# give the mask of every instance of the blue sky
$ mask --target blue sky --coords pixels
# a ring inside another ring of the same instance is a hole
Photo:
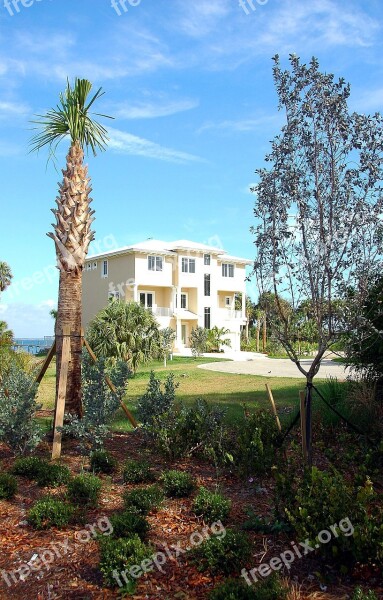
[[[307,62],[315,54],[322,69],[352,83],[351,109],[366,113],[381,111],[383,99],[382,0],[357,1],[315,0],[253,0],[254,9],[244,0],[245,10],[234,0],[125,0],[126,13],[117,0],[117,10],[111,6],[111,0],[16,0],[7,6],[0,0],[0,161],[1,177],[0,200],[0,260],[8,261],[14,274],[14,283],[1,297],[0,318],[6,320],[17,336],[50,335],[54,326],[48,310],[56,304],[58,279],[53,242],[45,235],[51,227],[53,208],[61,172],[46,164],[47,153],[42,151],[39,156],[27,153],[32,118],[55,105],[67,78],[86,77],[106,91],[97,108],[116,118],[111,124],[109,149],[88,161],[92,181],[98,251],[138,242],[150,237],[167,240],[185,238],[199,242],[220,243],[229,253],[253,259],[254,249],[249,227],[253,224],[253,199],[248,187],[256,181],[254,170],[263,165],[263,158],[283,122],[272,81],[272,55],[279,53],[286,67],[289,53],[296,53]],[[57,154],[59,169],[65,165],[65,143]],[[255,285],[248,289],[254,295]]]

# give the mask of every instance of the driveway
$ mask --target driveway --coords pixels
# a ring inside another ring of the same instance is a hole
[[[199,368],[214,371],[237,374],[259,375],[267,377],[304,378],[303,374],[300,372],[293,362],[287,359],[271,359],[265,356],[257,355],[257,357],[246,360],[211,363],[199,365]],[[344,368],[341,364],[335,362],[329,359],[324,359],[318,374],[320,378],[334,377],[344,381],[349,374],[349,369]],[[301,363],[303,367],[308,370],[312,360],[308,359],[303,359]]]

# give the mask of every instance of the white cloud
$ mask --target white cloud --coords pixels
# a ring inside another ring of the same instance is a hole
[[[356,110],[363,112],[383,112],[383,87],[375,89],[365,90],[361,92],[357,92],[351,95],[349,102]]]
[[[221,21],[231,13],[231,3],[227,0],[193,0],[193,2],[186,2],[182,0],[178,3],[181,8],[182,12],[178,22],[178,28],[183,32],[192,37],[198,38],[206,36],[213,30],[217,30]]]
[[[154,142],[113,128],[108,128],[110,139],[108,143],[108,147],[118,153],[139,156],[177,163],[185,163],[201,161],[199,157],[183,152],[164,147]]]
[[[35,338],[39,338],[45,335],[53,335],[54,322],[49,312],[56,304],[51,298],[38,304],[18,303],[13,303],[1,305],[1,319],[6,321],[8,326],[14,333],[15,337]]]
[[[277,112],[275,115],[253,118],[233,120],[227,120],[219,122],[209,122],[205,124],[198,129],[197,133],[201,133],[207,130],[215,129],[216,130],[221,130],[231,132],[238,132],[240,133],[254,131],[266,126],[274,125],[278,125],[283,122],[280,116]]]
[[[199,105],[198,101],[190,99],[184,99],[186,100],[162,101],[158,101],[135,103],[118,104],[112,114],[117,118],[126,119],[148,119],[168,116],[193,109]]]

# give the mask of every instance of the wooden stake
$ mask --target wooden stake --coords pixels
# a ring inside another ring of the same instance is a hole
[[[306,464],[308,457],[307,453],[307,449],[306,426],[306,416],[305,395],[305,391],[300,390],[299,394],[300,398],[300,411],[301,425],[302,447],[303,457]]]
[[[279,417],[277,411],[275,403],[273,396],[272,391],[268,383],[265,384],[268,394],[272,407],[273,412],[276,419],[277,425],[277,427],[281,433],[282,429]]]
[[[56,351],[56,339],[55,339],[45,359],[41,369],[39,373],[36,378],[35,383],[39,384],[40,383],[48,368]]]
[[[127,408],[123,402],[119,399],[120,404],[130,422],[134,428],[137,428],[138,424],[131,412]],[[83,343],[85,346],[94,363],[97,363],[97,358],[86,339],[83,336]],[[113,393],[116,394],[117,390],[113,383],[107,375],[105,378],[107,384]]]
[[[70,348],[71,334],[69,326],[63,326],[63,333],[62,358],[61,366],[57,398],[55,410],[54,436],[53,440],[52,457],[53,460],[59,458],[61,454],[62,432],[57,429],[63,427],[65,407],[65,403],[67,386],[68,371],[69,367],[71,349]]]

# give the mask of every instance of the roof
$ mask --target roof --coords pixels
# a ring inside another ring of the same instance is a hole
[[[225,252],[225,250],[216,246],[212,246],[188,240],[178,240],[171,242],[167,242],[155,239],[148,239],[142,242],[101,253],[87,256],[88,260],[103,258],[138,252],[151,253],[156,253],[164,255],[173,256],[180,250],[209,253],[217,256],[219,260],[226,260],[230,262],[236,262],[251,265],[253,261],[243,258],[231,256]]]

